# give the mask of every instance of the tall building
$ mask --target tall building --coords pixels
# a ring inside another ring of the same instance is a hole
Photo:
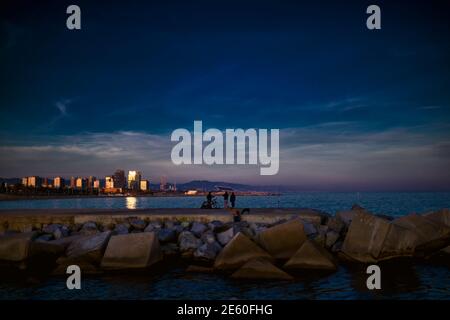
[[[94,182],[97,180],[95,176],[89,176],[89,178],[87,180],[87,188],[90,189],[94,188]]]
[[[127,187],[127,181],[126,179],[124,170],[119,169],[117,170],[116,170],[113,176],[114,181],[116,189],[117,188],[121,188],[123,189]]]
[[[149,191],[149,181],[147,180],[141,180],[140,183],[140,190],[143,191]]]
[[[53,183],[55,188],[59,189],[64,187],[65,183],[65,180],[61,177],[55,177],[54,179],[54,183]]]
[[[37,176],[30,176],[32,177],[28,177],[28,186],[33,187],[37,187],[41,186],[41,178]]]
[[[81,190],[85,190],[86,189],[87,181],[85,178],[82,178],[80,177],[76,179],[76,188]]]
[[[166,191],[167,179],[165,176],[161,176],[160,181],[160,191]]]
[[[106,176],[105,179],[105,188],[107,189],[111,189],[115,187],[114,181],[113,177],[109,176]]]
[[[22,180],[22,185],[24,186],[28,186],[28,177],[23,177]]]
[[[45,188],[49,187],[50,183],[49,184],[49,179],[45,177],[46,178],[42,178],[42,187],[46,187]]]
[[[93,183],[93,188],[95,189],[99,189],[100,187],[100,180],[96,179]]]
[[[138,190],[140,186],[141,176],[141,172],[139,171],[129,171],[128,174],[128,188],[132,190]]]
[[[70,187],[71,189],[75,189],[76,187],[76,182],[77,178],[72,176],[70,180]]]

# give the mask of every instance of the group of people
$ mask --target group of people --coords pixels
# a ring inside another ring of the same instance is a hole
[[[236,196],[234,192],[231,193],[231,195],[226,191],[223,195],[224,203],[224,207],[225,209],[229,209],[233,215],[233,219],[235,223],[241,221],[241,216],[245,213],[249,213],[250,209],[249,208],[239,209],[235,209],[236,200]],[[217,207],[214,199],[214,201],[213,202],[214,197],[210,191],[207,195],[207,200],[202,206],[202,208],[210,209],[215,208]],[[230,209],[228,205],[229,200],[231,204],[231,208]]]
[[[236,196],[234,192],[232,192],[230,196],[227,191],[223,194],[224,204],[224,208],[228,208],[228,200],[229,200],[231,204],[231,208],[235,208],[236,198]],[[207,196],[207,201],[208,203],[212,203],[213,196],[210,191]]]

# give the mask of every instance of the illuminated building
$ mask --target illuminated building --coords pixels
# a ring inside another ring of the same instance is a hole
[[[28,186],[33,187],[39,187],[41,184],[41,178],[36,176],[30,176],[32,177],[28,177]]]
[[[105,188],[108,189],[112,189],[116,186],[114,186],[114,181],[113,177],[109,176],[106,176],[105,179]]]
[[[140,190],[143,191],[149,191],[149,181],[147,180],[141,180],[140,183]]]
[[[76,188],[82,190],[86,189],[87,181],[86,179],[80,177],[76,179]]]
[[[128,174],[128,188],[132,190],[138,190],[139,188],[141,179],[141,175],[140,171],[129,171]]]
[[[55,188],[60,189],[58,188],[63,188],[65,184],[65,180],[63,178],[59,177],[55,177],[54,179],[54,183],[53,183]]]

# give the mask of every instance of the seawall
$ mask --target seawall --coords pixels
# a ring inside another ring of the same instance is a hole
[[[232,211],[225,209],[209,209],[183,208],[169,209],[165,208],[163,209],[22,209],[0,210],[0,232],[7,229],[20,231],[22,232],[33,229],[40,229],[43,225],[55,223],[56,224],[83,224],[89,221],[93,221],[103,225],[121,223],[132,216],[149,222],[180,221],[208,223],[212,221],[230,222],[233,220]],[[316,210],[303,208],[294,208],[272,209],[263,208],[259,209],[250,209],[250,213],[242,216],[242,219],[248,222],[273,224],[281,220],[288,220],[294,217],[299,217],[306,221],[316,224],[321,224],[325,218],[326,214]]]

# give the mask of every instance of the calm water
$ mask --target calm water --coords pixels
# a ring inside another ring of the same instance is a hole
[[[336,273],[320,277],[308,275],[298,276],[294,282],[279,282],[275,281],[253,282],[236,281],[218,275],[198,274],[186,274],[181,266],[170,268],[159,274],[128,274],[88,277],[84,277],[81,291],[68,291],[65,286],[65,278],[50,277],[39,282],[0,276],[0,299],[445,299],[450,300],[450,274],[448,264],[443,265],[417,264],[393,262],[382,265],[382,291],[370,292],[366,289],[365,282],[367,276],[364,269],[349,270],[346,266],[341,266]],[[238,198],[238,207],[307,207],[319,209],[330,213],[349,208],[356,202],[376,213],[382,213],[397,216],[412,212],[423,212],[450,207],[450,193],[353,193],[316,193],[310,192],[267,197],[244,196]],[[165,208],[183,207],[198,208],[204,199],[200,197],[148,197],[134,198],[113,197],[109,198],[97,198],[21,201],[0,201],[0,209],[25,208]]]
[[[313,192],[304,192],[302,193],[284,194],[280,196],[242,196],[237,198],[237,207],[264,208],[293,207],[304,207],[313,208],[332,213],[338,210],[349,209],[354,203],[358,203],[364,207],[375,213],[381,213],[396,216],[413,212],[420,213],[450,207],[450,192],[428,193],[337,193]],[[118,209],[127,208],[131,209],[148,208],[199,208],[203,200],[203,197],[109,197],[105,198],[84,198],[36,200],[0,201],[0,209],[33,208],[111,208]]]
[[[85,276],[82,280],[82,289],[78,291],[65,289],[65,278],[50,278],[38,283],[6,279],[0,280],[0,299],[158,299],[315,299],[421,299],[429,299],[450,300],[450,280],[448,267],[442,266],[418,265],[391,263],[391,265],[381,265],[382,275],[382,289],[376,292],[367,290],[365,285],[366,279],[365,269],[351,270],[342,265],[337,272],[331,275],[319,276],[298,276],[295,281],[291,282],[268,281],[252,282],[232,280],[223,276],[206,274],[186,274],[183,268],[178,267],[168,270],[162,274],[134,275]]]

